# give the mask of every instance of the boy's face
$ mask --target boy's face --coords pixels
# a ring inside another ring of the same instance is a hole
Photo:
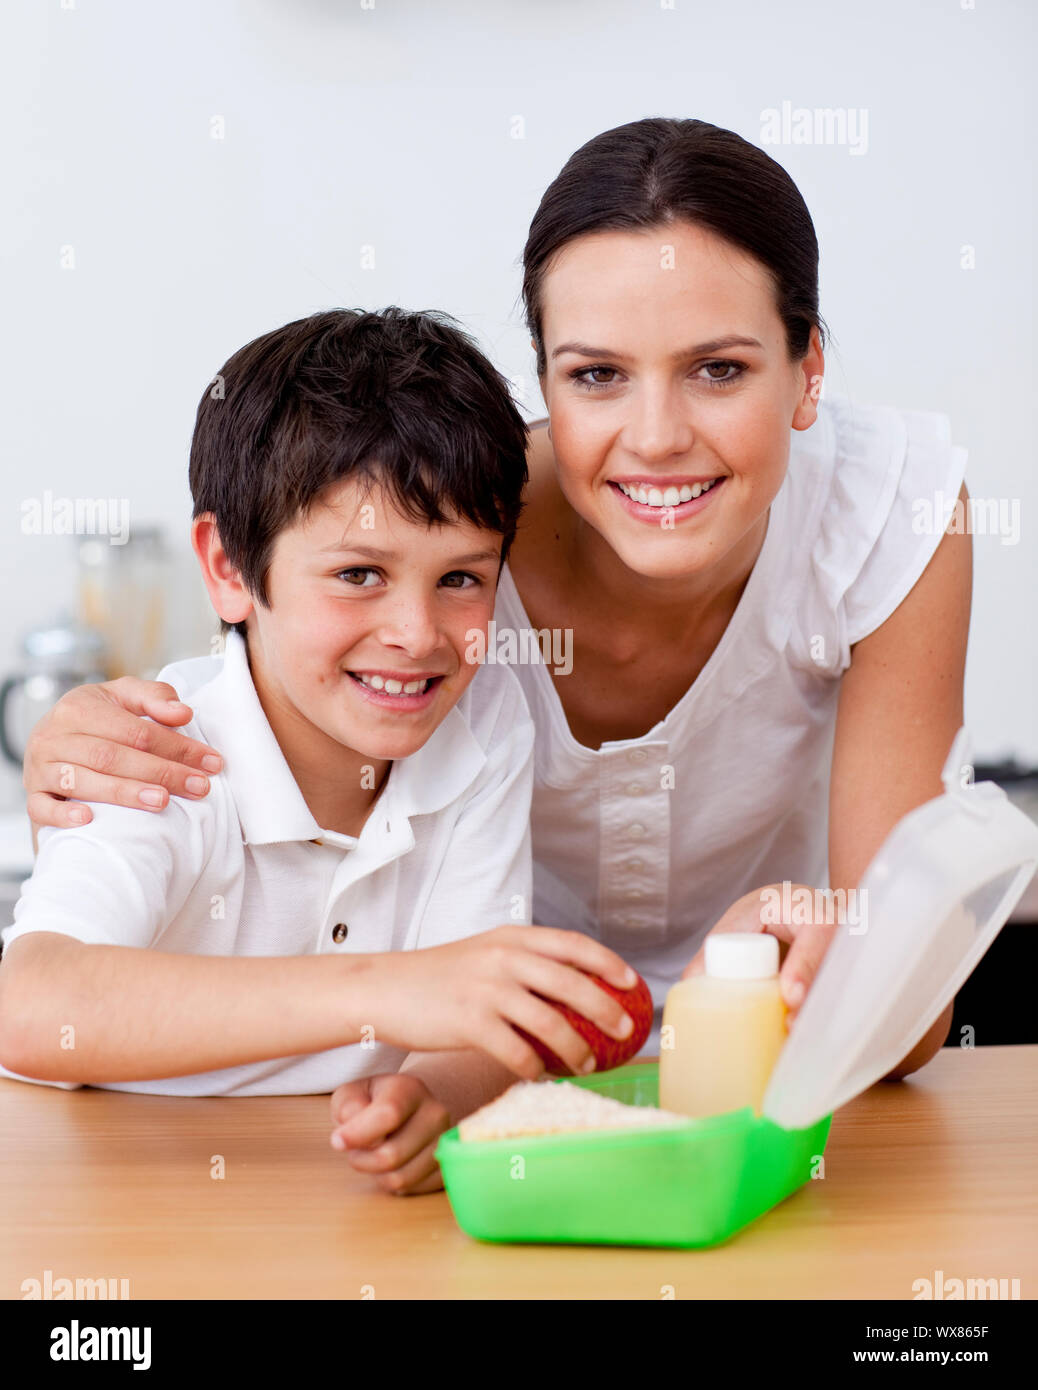
[[[503,537],[464,520],[431,528],[403,517],[382,489],[351,479],[329,488],[309,513],[277,536],[267,577],[268,608],[255,604],[247,620],[252,671],[265,696],[295,721],[295,715],[335,742],[370,757],[389,760],[408,756],[423,745],[463,693],[479,666],[465,659],[473,628],[486,632],[494,606]]]

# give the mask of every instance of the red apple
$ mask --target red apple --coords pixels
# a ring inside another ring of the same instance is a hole
[[[635,1028],[627,1039],[618,1040],[608,1036],[595,1024],[566,1005],[553,1000],[548,1001],[562,1014],[578,1034],[588,1042],[596,1060],[596,1071],[605,1071],[621,1066],[637,1054],[644,1045],[651,1031],[654,1009],[652,997],[646,982],[639,975],[635,986],[626,990],[615,987],[596,975],[589,975],[595,984],[619,1002],[632,1019]],[[572,1076],[571,1069],[545,1044],[518,1027],[516,1031],[533,1047],[550,1072]]]

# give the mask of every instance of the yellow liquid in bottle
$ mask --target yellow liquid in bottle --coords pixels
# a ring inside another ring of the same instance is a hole
[[[751,1105],[758,1114],[775,1063],[787,1037],[784,1025],[786,1007],[781,997],[778,978],[734,979],[699,975],[677,983],[669,991],[664,1008],[659,1071],[659,1103],[662,1108],[690,1116],[709,1116]]]

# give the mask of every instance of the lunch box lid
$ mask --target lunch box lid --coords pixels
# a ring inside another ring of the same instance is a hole
[[[1018,902],[1038,866],[1038,827],[992,782],[973,784],[966,729],[958,730],[942,773],[944,793],[910,812],[896,824],[869,865],[855,894],[815,896],[815,920],[831,921],[834,935],[780,1055],[762,1102],[762,1114],[789,1130],[811,1125],[872,1085],[900,1062],[922,1038],[971,973]],[[798,910],[791,894],[794,924]]]

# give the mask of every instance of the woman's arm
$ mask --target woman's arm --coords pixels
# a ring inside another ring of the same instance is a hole
[[[867,866],[892,828],[909,811],[942,793],[941,772],[954,736],[963,722],[963,686],[972,589],[972,539],[968,532],[947,532],[914,588],[886,621],[852,648],[851,666],[842,678],[832,762],[829,837],[830,887],[836,889],[857,887]],[[893,1080],[923,1066],[944,1043],[951,1023],[951,1004],[919,1043],[888,1075]],[[964,484],[959,495],[965,505],[969,497]]]

